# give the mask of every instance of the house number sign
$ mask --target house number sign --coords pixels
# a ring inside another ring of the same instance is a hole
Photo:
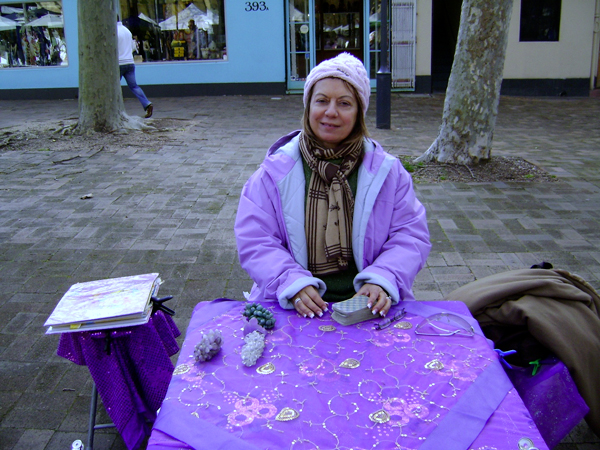
[[[265,1],[256,1],[254,2],[245,2],[246,8],[245,6],[245,11],[249,12],[258,11],[268,11],[269,9],[267,6]]]

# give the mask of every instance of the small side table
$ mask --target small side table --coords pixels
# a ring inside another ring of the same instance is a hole
[[[93,441],[94,429],[110,427],[111,425],[95,425],[97,395],[99,394],[106,410],[129,450],[137,449],[152,429],[148,424],[156,420],[156,412],[161,405],[166,393],[174,367],[169,357],[180,351],[176,339],[180,332],[170,315],[164,312],[166,308],[155,310],[147,324],[137,326],[97,331],[63,333],[60,338],[57,354],[79,365],[88,365],[94,384],[92,393],[87,450],[93,450]]]

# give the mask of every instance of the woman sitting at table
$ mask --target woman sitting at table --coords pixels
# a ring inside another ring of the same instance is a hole
[[[367,73],[361,61],[346,52],[323,62],[311,71],[305,82],[303,128],[281,138],[272,145],[260,167],[247,182],[242,191],[235,226],[240,263],[254,281],[249,301],[277,300],[284,309],[294,308],[305,317],[323,316],[329,302],[340,301],[359,294],[369,296],[369,306],[374,314],[385,316],[391,306],[401,300],[415,300],[411,288],[416,275],[425,263],[430,247],[425,209],[415,196],[411,178],[397,159],[384,151],[380,145],[369,137],[365,121],[371,87]]]

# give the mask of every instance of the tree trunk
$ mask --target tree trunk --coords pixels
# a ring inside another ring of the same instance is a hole
[[[117,14],[114,0],[78,0],[79,44],[79,119],[77,127],[78,132],[95,131],[114,131],[122,128],[126,119],[121,88],[117,48],[116,28]]]
[[[455,55],[446,93],[441,129],[437,138],[428,150],[415,161],[434,161],[463,164],[473,164],[488,160],[491,156],[493,134],[498,108],[511,13],[514,0],[463,0],[459,33]]]

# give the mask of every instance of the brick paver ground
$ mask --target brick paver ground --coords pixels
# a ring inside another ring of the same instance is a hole
[[[196,302],[221,297],[242,298],[242,291],[250,289],[250,281],[238,264],[232,226],[241,187],[260,162],[268,146],[281,135],[298,127],[302,105],[301,96],[272,97],[154,98],[155,118],[184,119],[185,135],[181,142],[163,142],[154,149],[128,147],[81,155],[68,164],[52,164],[60,156],[50,152],[0,151],[0,450],[67,450],[75,439],[86,439],[91,384],[88,371],[56,356],[57,335],[44,336],[43,323],[69,285],[81,280],[159,271],[164,282],[160,292],[175,297],[170,306],[177,311],[176,322],[184,332]],[[600,286],[600,99],[587,98],[501,98],[493,154],[524,157],[561,179],[555,183],[448,183],[416,185],[417,195],[427,208],[433,248],[425,269],[418,275],[414,288],[418,300],[442,299],[458,286],[493,273],[527,267],[543,260],[584,277],[598,290]],[[436,138],[443,110],[443,96],[393,95],[392,130],[376,130],[374,103],[367,118],[373,135],[391,153],[420,155]],[[78,117],[76,100],[55,101],[0,101],[0,140],[5,127],[26,122],[31,123]],[[600,441],[582,422],[559,446],[560,450],[599,450]],[[95,449],[125,449],[122,441],[113,429],[96,433]],[[142,114],[136,99],[125,99],[130,114]],[[90,192],[93,199],[80,200]]]

